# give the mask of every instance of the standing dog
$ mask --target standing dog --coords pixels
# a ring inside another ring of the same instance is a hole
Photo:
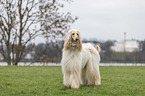
[[[66,38],[64,45],[63,54],[61,64],[62,62],[63,79],[63,84],[68,87],[75,88],[79,88],[80,83],[84,85],[100,85],[101,83],[100,73],[99,69],[100,57],[99,52],[97,50],[99,49],[97,49],[90,44],[89,43],[85,44],[82,44],[82,43],[79,31],[74,29],[72,30],[70,30],[67,35]]]

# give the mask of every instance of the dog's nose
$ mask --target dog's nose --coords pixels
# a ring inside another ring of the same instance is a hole
[[[76,39],[77,42],[79,39]]]

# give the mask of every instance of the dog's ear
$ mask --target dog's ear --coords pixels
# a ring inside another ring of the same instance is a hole
[[[79,32],[78,38],[79,36],[79,45],[78,43],[77,47],[80,52],[82,49],[82,42],[81,37],[79,31],[78,34]]]
[[[64,45],[64,50],[63,48],[64,51],[68,50],[71,46],[71,34],[69,32],[66,36],[65,42]]]

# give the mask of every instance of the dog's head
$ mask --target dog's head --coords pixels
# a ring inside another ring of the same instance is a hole
[[[80,52],[82,48],[82,43],[79,31],[74,29],[73,29],[69,31],[66,37],[66,39],[64,45],[64,50],[67,50],[72,47],[77,48]]]

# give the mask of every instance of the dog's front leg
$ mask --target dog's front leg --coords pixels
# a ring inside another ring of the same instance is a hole
[[[80,72],[74,72],[70,75],[70,79],[72,83],[71,84],[71,88],[79,88],[80,82],[79,83],[80,77]]]
[[[70,78],[70,73],[69,72],[65,72],[63,77],[63,81],[64,87],[65,85],[68,89],[70,85],[71,85]]]
[[[79,84],[80,76],[80,71],[75,69],[74,70],[68,71],[66,71],[64,72],[63,81],[64,86],[68,87],[69,89],[69,87],[74,88],[79,88],[80,82]]]

